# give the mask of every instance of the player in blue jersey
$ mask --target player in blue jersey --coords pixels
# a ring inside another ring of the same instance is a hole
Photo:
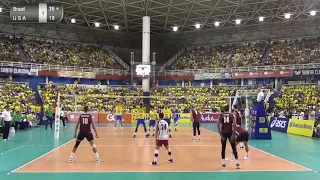
[[[177,130],[178,122],[180,118],[180,112],[178,108],[177,107],[173,109],[172,110],[172,114],[174,122],[175,130],[176,132]]]

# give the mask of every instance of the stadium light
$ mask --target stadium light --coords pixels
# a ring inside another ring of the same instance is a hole
[[[177,31],[178,29],[177,25],[176,27],[175,25],[173,28],[173,31]]]
[[[99,27],[100,25],[100,23],[96,22],[95,23],[95,27]]]
[[[264,21],[265,17],[259,17],[259,21],[261,22]]]
[[[119,29],[119,26],[118,25],[114,25],[114,29],[117,30]]]
[[[216,23],[214,24],[216,27],[220,26],[220,22],[216,21],[218,22],[214,22]]]
[[[198,30],[200,28],[200,24],[196,24],[195,26]]]
[[[290,19],[290,18],[292,14],[288,13],[286,13],[285,16],[286,19]]]
[[[235,20],[235,21],[237,25],[241,24],[241,20],[239,19]]]
[[[311,12],[310,10],[310,15],[313,16],[315,16],[317,12],[317,11],[312,10]]]
[[[71,20],[71,23],[76,23],[76,21],[73,17]]]

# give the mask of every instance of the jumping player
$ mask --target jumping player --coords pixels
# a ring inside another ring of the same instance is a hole
[[[143,104],[144,103],[140,103],[139,107],[137,107],[137,115],[136,113],[137,121],[136,127],[133,138],[135,138],[136,137],[139,125],[142,124],[144,128],[145,134],[145,135],[148,139],[149,135],[149,133],[147,131],[146,124],[145,124],[146,108]]]
[[[76,140],[76,143],[74,147],[70,156],[69,161],[71,163],[73,162],[74,156],[77,150],[77,149],[81,142],[85,137],[92,147],[92,149],[96,156],[96,162],[99,163],[100,161],[100,159],[97,150],[91,130],[91,125],[95,133],[95,137],[98,138],[98,135],[92,119],[92,116],[86,112],[88,112],[88,108],[86,105],[84,108],[84,114],[79,115],[79,119],[76,125],[74,138],[75,136]],[[78,128],[80,129],[78,134],[78,136],[77,137],[77,132]]]
[[[174,122],[175,130],[176,132],[177,130],[178,122],[180,118],[180,112],[178,108],[179,107],[177,107],[173,109],[172,112]]]
[[[223,168],[226,167],[226,163],[225,154],[227,140],[229,140],[230,143],[233,151],[234,156],[236,160],[236,168],[239,169],[240,169],[240,164],[238,160],[238,155],[236,147],[235,138],[235,122],[234,115],[230,113],[228,113],[229,107],[227,106],[223,108],[222,107],[221,113],[223,114],[221,114],[217,123],[217,128],[221,138],[222,151],[221,149],[222,166]]]
[[[155,130],[156,120],[157,120],[159,119],[158,114],[156,108],[152,109],[154,110],[151,110],[149,114],[150,114],[150,117],[148,131],[150,135],[151,126],[153,129],[152,137],[153,136],[155,135]]]
[[[202,115],[201,115],[200,111],[197,110],[193,104],[191,107],[192,108],[190,112],[191,114],[191,118],[193,129],[193,139],[191,140],[196,141],[198,141],[196,140],[200,141],[200,123]],[[196,138],[196,133],[198,130],[198,138]]]
[[[167,107],[169,106],[165,105],[161,112],[164,114],[164,120],[168,123],[169,127],[169,137],[172,138],[171,132],[171,128],[170,123],[171,125],[172,111]]]
[[[249,154],[249,148],[248,144],[249,138],[249,134],[245,129],[240,126],[237,126],[235,129],[235,138],[236,146],[241,142],[243,142],[245,148],[246,154],[244,158],[245,160],[249,160],[250,159]],[[232,155],[231,157],[231,161],[233,161],[234,157]]]
[[[168,152],[169,158],[168,162],[171,163],[173,163],[172,154],[171,149],[170,149],[168,144],[169,132],[169,124],[163,119],[164,115],[163,113],[159,113],[159,116],[160,120],[156,125],[156,145],[154,155],[154,160],[149,164],[154,166],[157,165],[159,152],[160,147],[164,146]]]
[[[120,124],[121,130],[123,130],[123,122],[122,124],[123,116],[122,118],[123,107],[120,102],[118,102],[114,109],[115,121],[114,129],[116,132],[117,126],[117,122],[121,123]]]
[[[242,119],[241,112],[238,110],[238,106],[237,105],[233,105],[233,110],[235,114],[236,123],[236,127],[241,127],[242,125]],[[240,144],[240,147],[241,149],[244,148],[244,144],[243,142],[241,142],[237,144]]]

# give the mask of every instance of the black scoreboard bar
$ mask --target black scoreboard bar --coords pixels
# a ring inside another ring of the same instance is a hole
[[[33,4],[17,5],[13,5],[10,9],[10,18],[11,22],[16,23],[55,23],[60,22],[63,18],[64,11],[63,10],[63,5],[61,4],[54,4],[41,3],[37,4]]]

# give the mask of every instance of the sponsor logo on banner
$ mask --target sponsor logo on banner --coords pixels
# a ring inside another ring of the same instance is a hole
[[[307,76],[320,75],[320,69],[304,69],[302,70],[294,70],[294,75],[297,76]]]
[[[59,71],[57,72],[58,76],[59,77],[63,77],[78,78],[85,78],[92,79],[96,78],[96,74],[92,72],[86,72],[70,71]]]
[[[201,80],[216,79],[231,79],[232,76],[231,73],[198,73],[200,74],[195,74],[194,77],[195,80]]]
[[[70,112],[66,114],[66,116],[69,122],[78,122],[80,115],[84,113],[81,112]],[[88,113],[92,116],[93,122],[96,122],[94,123],[98,122],[98,113],[96,112],[92,112]]]
[[[270,122],[270,129],[275,131],[284,132],[286,133],[287,132],[289,119],[288,118],[272,117],[270,120],[271,124]]]
[[[303,136],[312,137],[313,134],[314,122],[313,120],[304,120],[290,119],[289,122],[288,128],[287,132],[291,134],[294,134]]]
[[[274,70],[272,71],[258,71],[240,72],[233,72],[232,75],[232,79],[243,79],[258,78],[279,77],[289,77],[293,76],[293,71],[291,70]]]
[[[0,71],[1,73],[16,74],[20,74],[34,76],[38,76],[38,69],[27,68],[11,67],[0,67]]]
[[[218,113],[204,113],[202,114],[201,123],[216,123],[218,120],[220,116],[220,114]]]
[[[111,113],[99,113],[98,115],[98,119],[99,123],[105,123],[114,122],[115,120],[115,116]],[[122,114],[123,121],[121,122],[127,123],[131,123],[132,118],[132,114],[127,113],[123,113],[125,114]]]

